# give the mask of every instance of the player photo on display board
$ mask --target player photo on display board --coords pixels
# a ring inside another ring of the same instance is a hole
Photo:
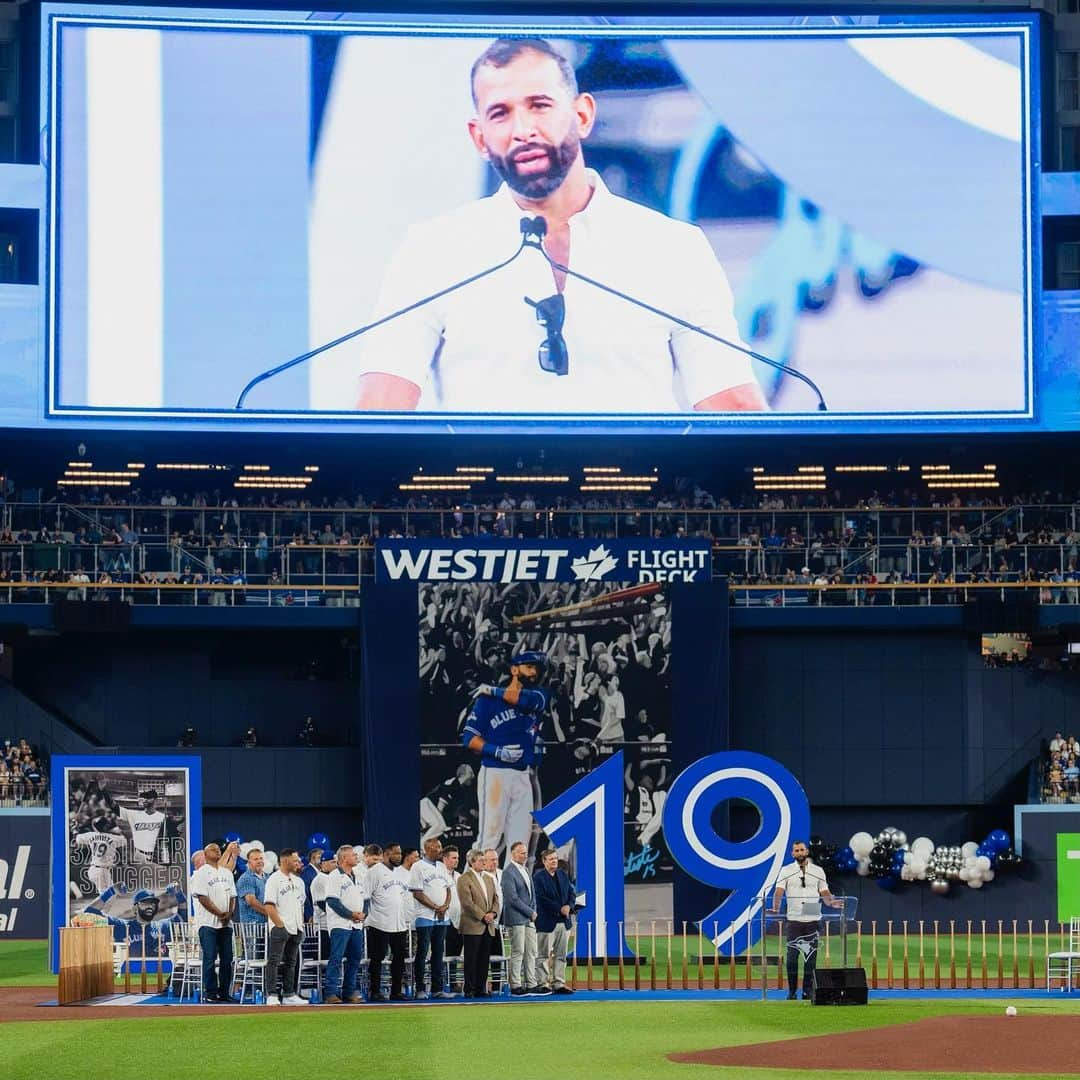
[[[438,838],[465,851],[472,847],[495,848],[503,859],[509,843],[526,841],[532,858],[546,840],[532,818],[532,812],[580,780],[605,759],[622,750],[624,761],[625,878],[629,882],[670,880],[672,865],[661,832],[662,805],[671,780],[670,603],[658,583],[628,587],[610,583],[445,583],[419,587],[419,656],[421,801],[419,811],[422,839]]]
[[[66,883],[67,921],[108,921],[117,940],[130,941],[133,955],[139,955],[145,941],[146,955],[155,955],[169,937],[172,922],[186,921],[190,807],[188,773],[185,769],[105,768],[69,768],[65,773],[68,845]]]

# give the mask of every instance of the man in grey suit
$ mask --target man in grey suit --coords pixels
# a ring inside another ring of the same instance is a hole
[[[502,922],[510,931],[509,979],[513,997],[537,993],[536,974],[537,943],[535,925],[537,914],[532,877],[526,868],[527,849],[525,843],[520,841],[511,845],[509,862],[502,875],[502,889],[503,897]]]

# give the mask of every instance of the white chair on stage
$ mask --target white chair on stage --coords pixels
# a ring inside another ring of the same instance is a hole
[[[1071,993],[1077,975],[1080,975],[1080,917],[1071,917],[1070,922],[1068,949],[1047,953],[1047,990],[1058,989],[1067,993]]]

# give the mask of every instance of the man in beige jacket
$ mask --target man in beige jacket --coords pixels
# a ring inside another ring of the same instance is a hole
[[[469,869],[458,881],[457,889],[461,907],[460,930],[464,945],[464,992],[466,998],[486,998],[491,996],[486,989],[492,944],[498,931],[497,922],[500,906],[499,900],[493,879],[484,873],[485,859],[482,851],[469,851],[467,858]]]

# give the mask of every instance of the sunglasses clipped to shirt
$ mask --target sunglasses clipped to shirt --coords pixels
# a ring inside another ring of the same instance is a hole
[[[534,309],[537,320],[545,329],[547,336],[540,346],[538,352],[538,360],[541,370],[559,376],[568,375],[569,363],[567,344],[562,334],[565,318],[565,300],[561,292],[549,297],[536,302],[525,296],[524,301]]]

